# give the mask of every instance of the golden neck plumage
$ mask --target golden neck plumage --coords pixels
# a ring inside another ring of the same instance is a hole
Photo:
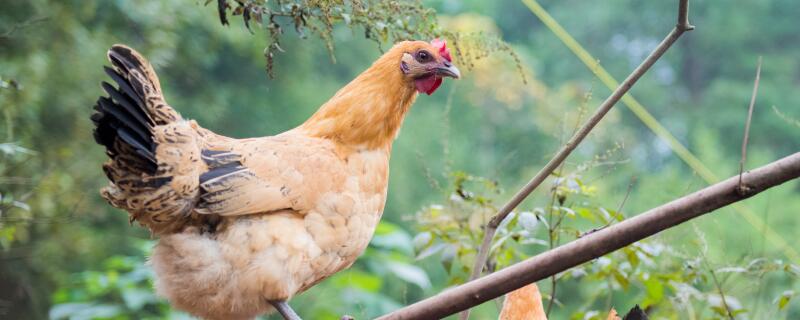
[[[391,50],[380,58],[368,69],[340,90],[300,127],[307,135],[331,139],[346,146],[371,149],[384,148],[390,149],[392,142],[396,136],[405,116],[416,98],[417,93],[413,84],[406,80],[399,67],[399,63],[403,52],[399,50]]]

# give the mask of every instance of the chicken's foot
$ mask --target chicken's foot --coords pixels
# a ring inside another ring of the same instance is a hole
[[[268,301],[283,317],[286,320],[302,320],[289,305],[286,300],[278,300],[276,301]]]

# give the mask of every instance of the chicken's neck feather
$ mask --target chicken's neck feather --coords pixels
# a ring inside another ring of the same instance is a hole
[[[406,80],[400,70],[399,65],[403,51],[394,48],[375,61],[372,66],[340,90],[299,128],[310,136],[332,139],[339,143],[353,147],[373,149],[382,148],[390,148],[392,142],[396,136],[405,116],[416,98],[417,93],[412,83]]]

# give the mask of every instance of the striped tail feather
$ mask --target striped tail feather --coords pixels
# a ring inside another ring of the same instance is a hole
[[[114,206],[129,211],[131,223],[135,220],[149,228],[155,234],[159,234],[178,231],[192,221],[191,212],[196,201],[200,167],[200,143],[195,129],[165,102],[156,73],[146,59],[132,49],[122,45],[114,45],[107,54],[113,68],[105,67],[105,72],[117,86],[104,81],[101,85],[109,97],[100,97],[94,107],[95,111],[91,118],[95,125],[94,136],[96,142],[105,147],[110,160],[103,165],[104,172],[110,181],[109,185],[101,190],[101,195]]]

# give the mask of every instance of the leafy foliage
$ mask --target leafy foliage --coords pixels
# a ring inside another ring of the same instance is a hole
[[[0,143],[0,183],[6,186],[0,190],[0,250],[8,250],[17,238],[27,239],[26,229],[15,227],[14,222],[25,221],[32,218],[30,205],[26,202],[32,194],[31,186],[34,182],[31,177],[27,177],[23,175],[18,175],[18,169],[37,153],[22,146],[19,142],[13,141],[15,137],[15,131],[13,125],[13,119],[14,107],[4,99],[22,89],[21,85],[13,79],[4,79],[0,76],[0,101],[0,105],[3,109],[6,126],[5,139],[10,142]]]
[[[495,210],[490,197],[498,193],[496,182],[466,174],[462,172],[456,172],[452,174],[453,186],[453,191],[445,205],[429,205],[415,215],[413,220],[418,224],[419,233],[414,237],[414,244],[417,251],[417,260],[423,259],[439,253],[441,265],[448,271],[449,277],[448,284],[456,284],[465,282],[468,278],[471,264],[477,253],[477,246],[480,242],[480,231],[483,225],[488,221]]]
[[[190,319],[187,315],[172,310],[166,302],[156,296],[153,290],[153,275],[152,271],[142,258],[142,254],[136,256],[112,256],[104,261],[100,270],[95,271],[87,270],[72,275],[70,283],[59,288],[53,295],[54,306],[49,310],[49,319],[91,319],[100,318],[123,319],[167,318],[174,319]],[[153,242],[143,240],[139,246],[141,254],[148,252]]]
[[[437,23],[435,10],[425,7],[420,0],[393,1],[365,0],[335,0],[331,1],[287,0],[270,1],[266,0],[216,0],[221,25],[229,25],[228,14],[240,16],[246,28],[252,33],[251,25],[252,21],[266,29],[268,36],[268,44],[264,51],[266,67],[270,77],[274,77],[274,64],[276,52],[285,52],[281,45],[281,39],[285,26],[291,26],[300,38],[306,38],[308,33],[314,34],[323,40],[333,62],[335,62],[333,34],[335,25],[342,24],[354,31],[362,29],[365,38],[373,40],[380,48],[385,44],[405,40],[415,40],[430,39],[441,36],[451,39],[456,52],[456,62],[471,68],[475,61],[487,57],[492,53],[503,52],[511,56],[525,81],[520,59],[510,46],[497,36],[488,35],[482,32],[460,33],[443,30]],[[206,5],[210,4],[213,0],[206,0]]]
[[[726,319],[732,316],[753,314],[741,299],[746,292],[730,292],[731,276],[737,276],[736,282],[759,281],[772,275],[797,283],[800,268],[796,265],[779,260],[756,258],[743,264],[724,267],[711,267],[706,254],[708,248],[703,234],[697,231],[699,239],[692,250],[700,250],[700,255],[690,254],[658,239],[640,241],[594,261],[561,273],[550,279],[550,295],[545,296],[562,309],[561,316],[571,319],[605,319],[605,311],[613,307],[612,298],[623,295],[632,303],[640,304],[652,316],[658,318],[685,318]],[[587,162],[576,166],[576,172],[553,176],[548,204],[512,212],[500,225],[491,246],[487,268],[490,273],[557,246],[560,242],[571,241],[623,220],[623,212],[594,204],[598,186],[583,180],[582,174],[611,158],[620,149],[611,149]],[[418,260],[437,258],[448,275],[447,285],[461,284],[468,279],[482,236],[482,229],[497,210],[492,204],[500,189],[494,181],[460,172],[452,174],[451,194],[442,205],[429,205],[413,217],[419,231],[414,240]],[[776,297],[771,308],[760,312],[782,313],[795,294],[794,290],[787,290]],[[576,288],[581,288],[583,299],[579,301],[574,300]],[[554,295],[556,285],[571,291]],[[727,283],[720,283],[717,277],[726,277]]]
[[[280,44],[281,35],[284,33],[282,25],[289,24],[302,39],[309,31],[323,39],[331,57],[335,62],[333,34],[335,24],[343,23],[350,28],[360,28],[364,30],[364,36],[375,41],[379,46],[390,40],[395,41],[407,39],[430,38],[436,29],[435,20],[435,11],[423,7],[420,1],[377,1],[373,0],[333,1],[281,0],[274,1],[260,0],[243,0],[237,1],[217,0],[219,18],[223,25],[228,24],[227,15],[229,11],[236,16],[240,15],[245,26],[250,30],[250,24],[253,20],[268,31],[269,43],[264,52],[269,73],[273,76],[274,57],[275,53],[283,50]]]

